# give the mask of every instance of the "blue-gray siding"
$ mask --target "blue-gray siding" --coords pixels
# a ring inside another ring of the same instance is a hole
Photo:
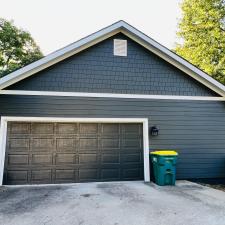
[[[46,91],[90,92],[119,93],[146,94],[177,95],[200,96],[215,96],[216,94],[181,71],[155,55],[122,34],[119,34],[88,49],[53,66],[7,88],[8,89]],[[113,56],[113,38],[128,39],[128,57]]]
[[[26,96],[2,96],[0,98],[0,116],[30,116],[73,117],[104,117],[145,118],[149,118],[149,126],[156,125],[160,128],[160,133],[158,137],[150,137],[150,150],[159,149],[173,149],[179,151],[178,172],[178,179],[191,178],[204,178],[225,177],[225,105],[223,102],[205,101],[146,100],[126,99],[87,98],[67,97]]]

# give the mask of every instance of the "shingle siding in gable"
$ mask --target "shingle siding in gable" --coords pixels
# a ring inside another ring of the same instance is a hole
[[[121,34],[117,35],[98,44],[45,70],[40,72],[35,75],[7,88],[7,89],[45,91],[57,91],[80,92],[113,93],[149,94],[172,95],[203,96],[216,96],[216,94],[184,73],[147,50],[138,44]],[[119,38],[128,40],[128,57],[113,56],[113,38]]]

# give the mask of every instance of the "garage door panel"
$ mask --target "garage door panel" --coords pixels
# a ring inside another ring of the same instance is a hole
[[[101,127],[101,133],[103,137],[106,136],[118,136],[120,133],[120,125],[118,124],[102,124]]]
[[[28,171],[24,170],[25,171],[12,170],[8,170],[6,176],[8,185],[9,184],[26,184],[28,181]]]
[[[29,148],[29,139],[19,138],[11,138],[8,145],[8,148],[13,151],[15,150],[16,151],[21,151],[19,150],[27,151]]]
[[[125,133],[141,133],[142,127],[140,124],[124,124],[122,127],[122,131]]]
[[[51,179],[52,177],[52,171],[50,170],[32,170],[31,173],[31,182],[38,183],[43,183],[53,180]]]
[[[98,139],[94,138],[83,138],[79,140],[79,147],[80,151],[90,150],[94,150],[93,151],[98,149]]]
[[[73,138],[57,138],[56,141],[56,150],[61,152],[66,151],[76,151],[77,144],[77,140]]]
[[[52,165],[53,161],[52,154],[32,154],[31,159],[31,164],[37,164]]]
[[[65,154],[58,154],[57,152],[56,157],[56,164],[75,164],[76,162],[76,154],[67,154],[69,153]]]
[[[8,125],[9,129],[8,130],[10,134],[15,134],[13,135],[20,134],[18,135],[25,134],[30,134],[31,124],[32,123],[21,123],[15,122],[17,123],[13,122],[15,123],[12,122],[9,122]]]
[[[29,123],[9,122],[8,127],[7,145],[4,175],[4,184],[25,184],[62,183],[79,182],[102,181],[129,180],[138,180],[143,179],[143,154],[142,131],[142,125],[138,124],[85,123]]]
[[[124,133],[122,134],[121,134],[124,139],[140,139],[142,136],[142,134],[136,133]]]
[[[31,142],[31,150],[43,150],[50,151],[48,150],[54,148],[54,139],[40,138],[34,138],[36,139],[32,139]]]
[[[78,124],[72,123],[59,123],[57,124],[56,125],[56,133],[59,134],[65,135],[66,134],[71,134],[73,135],[78,133]]]
[[[98,133],[98,124],[94,123],[83,123],[85,124],[80,124],[79,129],[81,136],[82,134],[85,135],[94,134]]]
[[[102,138],[100,141],[102,149],[102,150],[115,149],[119,149],[120,147],[120,140],[117,138]]]
[[[121,154],[121,160],[125,163],[142,163],[143,159],[142,158],[142,154],[140,153],[135,153],[133,154]]]
[[[76,181],[75,177],[76,179],[76,170],[72,169],[56,169],[55,174],[55,179],[60,181],[64,180],[65,182],[65,180],[68,181],[70,180],[75,182]]]
[[[92,163],[97,164],[98,162],[98,155],[96,154],[79,154],[79,163],[82,164],[86,164],[90,165],[88,164],[94,164]]]
[[[127,148],[132,149],[130,148],[138,149],[142,148],[142,141],[139,139],[124,139],[122,142],[122,146],[123,148]]]
[[[119,164],[120,162],[120,155],[118,154],[111,154],[113,153],[109,154],[104,154],[104,152],[101,156],[101,160],[102,164]]]
[[[101,172],[101,179],[106,180],[119,180],[120,178],[120,169],[118,168],[116,169],[102,169]]]
[[[82,183],[83,180],[83,182],[85,181],[89,182],[87,181],[97,181],[99,179],[99,175],[98,171],[100,170],[97,169],[80,169],[79,172],[79,179]]]
[[[54,123],[32,123],[31,129],[31,133],[34,134],[53,134],[54,132]]]
[[[9,154],[8,157],[8,164],[9,166],[16,165],[28,165],[29,163],[29,155],[25,155],[21,154],[18,155],[14,154]]]
[[[122,173],[123,178],[128,180],[131,179],[137,179],[142,176],[142,170],[144,169],[140,168],[126,168],[128,169],[124,169],[123,168]]]

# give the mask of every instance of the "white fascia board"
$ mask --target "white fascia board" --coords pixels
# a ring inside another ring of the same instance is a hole
[[[179,56],[146,35],[140,31],[123,21],[119,21],[103,29],[59,50],[43,58],[8,75],[0,79],[0,90],[13,84],[34,74],[52,65],[77,53],[114,35],[119,32],[123,33],[143,46],[154,53],[183,71],[201,83],[206,86],[220,95],[225,97],[225,86],[218,82],[208,75]]]
[[[107,93],[98,93],[78,92],[64,92],[36,91],[30,91],[10,90],[0,90],[0,94],[5,95],[22,95],[27,96],[25,95],[36,96],[47,96],[68,97],[76,97],[97,98],[112,98],[133,99],[146,99],[167,100],[192,100],[211,101],[225,101],[225,97],[220,97],[200,96],[188,96],[168,95],[156,95],[136,94],[127,94]]]

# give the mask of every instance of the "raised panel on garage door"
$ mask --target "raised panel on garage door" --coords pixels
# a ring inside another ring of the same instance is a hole
[[[56,123],[46,122],[42,123],[38,122],[9,122],[8,124],[6,152],[4,174],[4,184],[33,184],[56,183],[92,182],[103,181],[138,180],[143,180],[143,143],[142,124],[104,123]]]

